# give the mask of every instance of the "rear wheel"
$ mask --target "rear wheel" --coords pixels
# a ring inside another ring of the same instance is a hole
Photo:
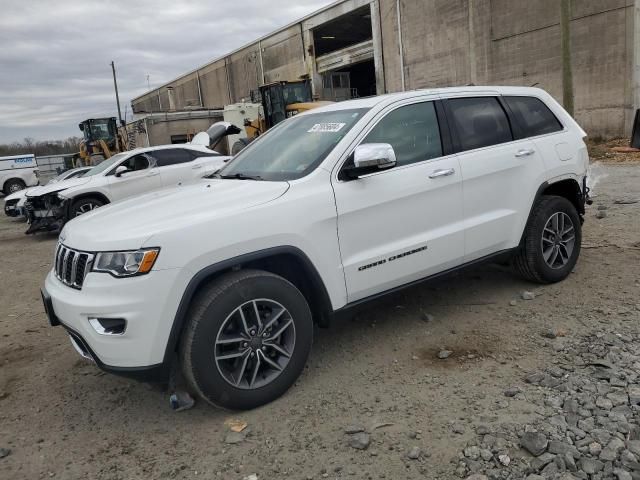
[[[514,266],[518,273],[526,279],[540,283],[553,283],[565,279],[572,271],[578,259],[581,246],[581,221],[574,205],[564,197],[554,196],[543,196],[535,205],[526,227],[524,241],[514,259]]]
[[[76,201],[72,204],[70,214],[70,219],[74,218],[89,212],[104,205],[104,201],[97,198],[91,197],[87,197]]]
[[[6,182],[5,183],[3,191],[4,191],[5,195],[9,195],[25,188],[26,188],[25,182],[20,179],[11,179]]]
[[[282,277],[263,271],[248,270],[229,273],[211,283],[200,291],[191,305],[180,349],[182,368],[185,377],[195,392],[211,404],[228,409],[250,409],[271,402],[287,391],[303,370],[311,348],[313,331],[311,312],[305,298],[296,287]]]

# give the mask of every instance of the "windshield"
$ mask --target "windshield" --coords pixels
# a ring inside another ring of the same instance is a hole
[[[111,136],[109,130],[109,120],[95,120],[90,122],[91,134],[91,138],[96,140],[101,139],[109,139]]]
[[[130,152],[120,153],[106,160],[95,166],[86,172],[84,173],[83,177],[87,177],[99,174],[105,171],[115,164],[119,162],[125,158]]]
[[[350,109],[323,112],[293,117],[275,127],[240,153],[225,167],[219,173],[222,178],[250,178],[259,180],[282,181],[298,179],[314,170],[337,144],[362,117],[368,109]]]

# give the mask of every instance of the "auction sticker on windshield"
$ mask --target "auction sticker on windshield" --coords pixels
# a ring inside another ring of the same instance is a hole
[[[327,133],[339,132],[347,123],[320,123],[314,125],[307,133]]]

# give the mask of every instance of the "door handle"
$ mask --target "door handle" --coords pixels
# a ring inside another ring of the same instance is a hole
[[[193,164],[192,169],[197,169],[202,168],[202,164],[196,164],[198,165],[194,165]]]
[[[429,178],[432,179],[453,175],[455,173],[455,169],[451,168],[452,169],[440,169],[436,170],[429,175]]]
[[[533,155],[536,152],[532,149],[520,149],[515,155],[516,158],[520,158]]]
[[[147,176],[150,177],[158,175],[160,173],[157,171],[152,171],[148,173]]]

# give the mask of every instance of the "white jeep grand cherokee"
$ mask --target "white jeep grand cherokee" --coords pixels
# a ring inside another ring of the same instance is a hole
[[[283,394],[299,376],[310,352],[314,323],[325,327],[336,314],[382,294],[481,261],[509,258],[526,279],[544,283],[560,281],[569,275],[580,253],[582,216],[588,198],[586,184],[588,158],[584,132],[550,95],[539,89],[507,87],[464,87],[410,92],[337,103],[286,120],[246,148],[215,176],[185,187],[153,193],[98,210],[68,222],[61,235],[52,270],[46,279],[42,295],[51,324],[64,326],[78,352],[109,372],[154,380],[166,380],[172,366],[180,366],[191,388],[210,403],[233,409],[248,409],[268,402]]]

